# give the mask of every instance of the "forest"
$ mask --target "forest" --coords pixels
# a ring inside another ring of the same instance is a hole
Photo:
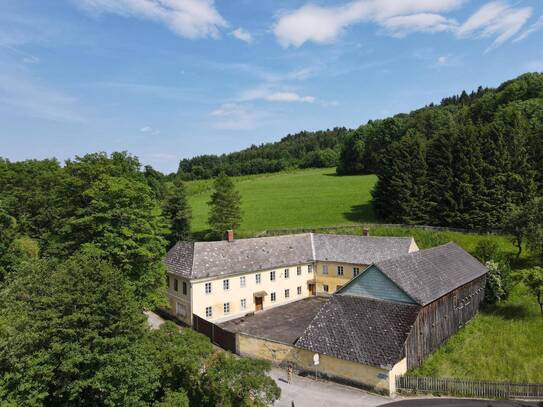
[[[286,136],[277,142],[264,144],[258,146],[254,145],[238,152],[219,155],[203,155],[181,160],[177,175],[183,180],[206,179],[211,178],[223,173],[229,176],[234,176],[276,172],[294,168],[313,168],[334,167],[338,164],[340,146],[350,130],[344,127],[338,127],[330,130],[312,132],[304,131]]]
[[[337,174],[377,174],[378,181],[372,193],[374,210],[379,218],[388,222],[411,224],[424,224],[482,230],[499,229],[519,210],[528,205],[534,208],[531,212],[537,212],[538,199],[543,193],[543,74],[527,73],[494,89],[480,89],[469,94],[464,91],[461,95],[447,98],[438,105],[430,105],[421,109],[382,120],[371,121],[349,134],[343,144]]]

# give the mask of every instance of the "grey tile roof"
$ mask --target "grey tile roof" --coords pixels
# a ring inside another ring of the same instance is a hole
[[[409,249],[413,240],[411,237],[380,237],[348,235],[318,234],[313,234],[316,260],[321,261],[335,261],[347,263],[360,264],[368,265],[375,262],[395,257],[409,253]]]
[[[376,266],[419,304],[425,305],[439,298],[453,290],[475,279],[484,275],[487,271],[486,267],[470,254],[454,243],[450,243],[443,245],[375,263]]]
[[[184,277],[193,279],[270,269],[322,260],[334,261],[359,264],[367,264],[387,258],[407,253],[411,244],[412,238],[373,237],[336,235],[326,235],[306,233],[302,234],[244,239],[239,239],[232,241],[198,242],[194,243],[182,242],[177,243],[167,254],[166,263],[169,272],[180,274]]]
[[[385,301],[342,294],[336,294],[324,305],[296,343],[296,346],[318,353],[342,359],[383,368],[390,368],[404,357],[404,343],[421,307],[417,305]]]

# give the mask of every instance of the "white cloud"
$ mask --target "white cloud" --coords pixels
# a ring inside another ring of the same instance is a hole
[[[538,20],[534,23],[527,29],[523,32],[516,38],[515,38],[514,42],[522,41],[523,40],[533,33],[539,31],[542,27],[543,29],[543,15],[541,16],[540,16]]]
[[[252,43],[253,39],[252,35],[251,34],[240,27],[231,32],[232,35],[236,38],[247,43]]]
[[[76,99],[42,85],[31,79],[20,75],[0,74],[0,107],[6,107],[25,117],[42,119],[59,122],[79,122],[83,121],[83,117],[76,111]]]
[[[422,24],[424,31],[441,31],[444,23],[443,19],[436,20],[435,15],[432,19],[438,28],[430,26],[431,19],[422,15],[439,13],[449,11],[460,6],[465,0],[358,0],[339,6],[325,7],[309,4],[303,6],[296,10],[280,15],[273,29],[278,40],[283,47],[293,46],[298,47],[309,41],[317,43],[330,43],[336,40],[341,33],[350,25],[362,22],[373,22],[387,29],[387,21],[397,17],[403,17],[404,21],[399,20],[388,22],[389,26],[403,24],[403,33],[420,30]]]
[[[244,104],[234,103],[226,103],[210,113],[210,115],[218,120],[214,124],[215,128],[231,130],[245,130],[257,128],[259,122],[262,117],[261,113],[254,111],[251,107]]]
[[[140,132],[152,135],[156,135],[160,134],[160,130],[158,129],[156,129],[150,126],[145,126],[141,128],[140,127]]]
[[[178,35],[188,38],[218,37],[220,28],[227,27],[227,23],[214,6],[213,0],[78,0],[77,4],[91,12],[100,13],[110,13],[128,17],[135,17],[142,18],[163,23]]]
[[[382,24],[393,36],[399,37],[403,37],[412,32],[428,32],[451,31],[457,27],[456,21],[437,14],[425,13],[420,13],[404,16],[398,16],[392,17],[384,21]]]
[[[520,8],[513,8],[508,3],[501,1],[496,1],[485,4],[481,7],[460,26],[457,31],[458,36],[464,38],[472,36],[481,37],[496,37],[487,51],[501,45],[520,31],[532,14],[532,9],[528,7]]]
[[[241,101],[263,100],[271,102],[299,102],[312,103],[317,99],[312,96],[303,96],[291,91],[282,91],[274,90],[264,87],[247,90],[243,92],[240,98]]]

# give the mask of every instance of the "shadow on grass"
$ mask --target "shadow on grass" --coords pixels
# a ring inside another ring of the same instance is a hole
[[[506,304],[502,305],[488,305],[484,306],[481,310],[483,314],[498,316],[508,320],[516,320],[525,318],[529,317],[531,313],[529,311],[526,307],[520,304]]]
[[[353,205],[351,208],[350,212],[344,212],[343,215],[347,220],[354,222],[369,222],[375,220],[375,215],[371,203],[365,203],[367,204]]]

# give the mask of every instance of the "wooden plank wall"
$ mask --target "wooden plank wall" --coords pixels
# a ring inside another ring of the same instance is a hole
[[[468,322],[476,314],[483,299],[486,275],[462,286],[422,308],[408,336],[406,347],[407,365],[408,369],[419,366],[427,356],[436,350],[448,338]]]

